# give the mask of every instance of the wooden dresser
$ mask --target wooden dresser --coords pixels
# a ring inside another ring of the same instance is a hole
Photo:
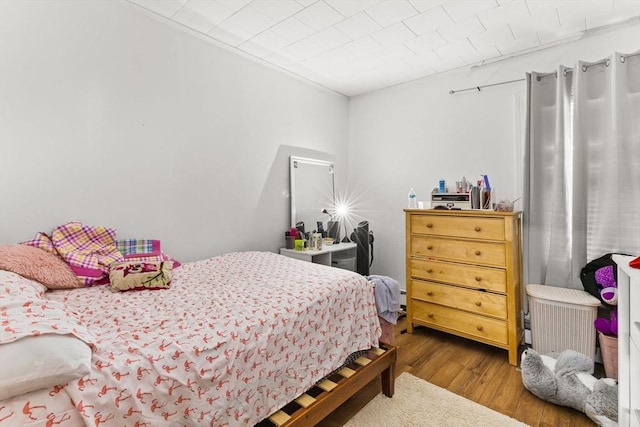
[[[412,333],[414,325],[422,325],[509,350],[509,364],[518,365],[518,349],[523,337],[521,306],[522,302],[521,286],[522,278],[521,213],[472,210],[414,210],[406,209],[406,223],[407,332]]]

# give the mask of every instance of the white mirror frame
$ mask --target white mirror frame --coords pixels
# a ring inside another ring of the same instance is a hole
[[[330,161],[294,156],[290,156],[290,195],[291,217],[291,227],[295,227],[298,221],[297,217],[296,198],[296,190],[301,191],[305,190],[296,186],[296,171],[300,170],[299,166],[303,165],[316,166],[323,168],[327,168],[328,182],[327,186],[330,186],[330,206],[322,206],[332,212],[335,212],[335,189],[334,168],[334,164]],[[321,217],[321,208],[318,208],[318,217]],[[304,231],[311,231],[313,228]],[[320,198],[321,194],[317,197]]]

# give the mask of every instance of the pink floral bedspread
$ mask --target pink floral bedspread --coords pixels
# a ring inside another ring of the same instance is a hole
[[[61,425],[77,425],[79,417],[89,426],[230,426],[255,424],[302,393],[341,364],[350,353],[377,345],[381,331],[376,309],[372,285],[361,276],[349,271],[307,263],[266,252],[244,252],[227,254],[206,260],[184,264],[176,270],[170,289],[112,293],[106,286],[47,292],[48,299],[63,302],[76,313],[95,338],[92,373],[60,389],[30,394],[0,402],[0,419],[11,411],[19,416],[0,421],[0,425],[22,425],[27,420],[24,405],[28,405],[32,425],[52,425],[52,419]],[[76,416],[52,417],[51,412],[61,413],[70,405],[75,406]]]

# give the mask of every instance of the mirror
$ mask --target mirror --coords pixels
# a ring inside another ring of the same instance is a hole
[[[329,215],[321,212],[325,209],[330,212],[334,212],[334,166],[332,162],[302,157],[290,156],[290,178],[291,226],[295,228],[297,223],[304,222],[306,232],[317,230],[317,222],[321,221],[324,223],[330,219]]]

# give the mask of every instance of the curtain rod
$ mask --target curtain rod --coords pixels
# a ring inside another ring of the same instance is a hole
[[[489,84],[455,90],[450,90],[448,93],[452,95],[456,93],[461,92],[473,90],[481,91],[483,88],[507,84],[523,81],[527,80],[523,78],[519,79]],[[587,65],[586,64],[582,66],[582,70],[586,72],[589,67],[602,64],[609,67],[610,61],[607,57],[607,59]],[[620,62],[625,63],[626,58],[634,56],[640,55],[640,52],[631,54],[625,55],[620,55]],[[545,77],[549,75],[556,75],[557,77],[557,72],[553,72],[551,73],[539,74],[538,77],[539,78]],[[564,74],[573,71],[571,68],[567,68],[564,70]]]
[[[483,85],[456,90],[451,90],[450,89],[449,94],[453,95],[453,94],[466,91],[473,90],[482,91],[480,90],[487,87],[491,87],[501,85],[508,84],[516,82],[525,81],[525,77],[520,79],[513,80]]]

